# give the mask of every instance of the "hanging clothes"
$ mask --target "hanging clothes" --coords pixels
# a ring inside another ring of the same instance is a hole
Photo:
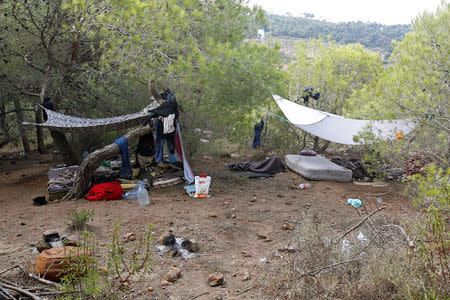
[[[122,136],[114,141],[114,143],[118,145],[121,153],[122,159],[122,163],[120,173],[119,177],[127,179],[132,179],[132,171],[128,149],[128,145],[127,140],[125,136]]]
[[[253,148],[255,148],[259,147],[261,143],[260,142],[260,137],[264,126],[264,122],[262,118],[261,121],[258,123],[254,125],[254,133],[253,144]]]

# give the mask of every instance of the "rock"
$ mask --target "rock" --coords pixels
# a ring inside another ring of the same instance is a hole
[[[55,230],[48,230],[43,233],[43,238],[45,242],[49,243],[54,241],[60,239],[60,237],[59,233]]]
[[[99,266],[98,269],[99,272],[100,270],[100,273],[105,274],[109,273],[108,272],[108,271],[107,267],[103,266]]]
[[[231,210],[232,212],[236,212],[236,208],[234,206]]]
[[[242,277],[242,281],[246,281],[251,279],[250,272],[248,271],[246,271]]]
[[[45,241],[39,241],[36,245],[37,250],[40,252],[44,251],[44,250],[52,248],[51,247],[51,245]]]
[[[294,225],[290,223],[286,224],[285,223],[282,227],[283,230],[292,230],[294,229]]]
[[[175,267],[171,267],[170,270],[170,271],[174,271],[177,277],[180,277],[181,275],[181,270],[179,268]]]
[[[252,202],[256,202],[257,199],[256,196],[252,198],[251,201]]]
[[[224,277],[222,273],[218,272],[214,272],[216,273],[211,274],[208,279],[208,284],[213,287],[216,286],[222,285],[224,281]]]
[[[169,282],[165,280],[163,280],[162,282],[161,280],[160,286],[165,287],[163,286],[168,286],[169,284]]]
[[[211,218],[217,218],[217,215],[214,213],[208,213],[208,217]]]
[[[236,214],[232,214],[231,217],[231,219],[236,219],[237,218]]]
[[[166,281],[171,282],[175,282],[178,278],[178,277],[175,271],[174,270],[170,270],[166,275],[165,277]]]
[[[254,204],[252,202],[248,202],[248,206],[252,206]]]
[[[155,290],[154,289],[153,287],[149,287],[148,286],[147,291],[151,292]]]
[[[127,242],[136,240],[136,235],[133,233],[127,233],[123,235],[124,242]]]

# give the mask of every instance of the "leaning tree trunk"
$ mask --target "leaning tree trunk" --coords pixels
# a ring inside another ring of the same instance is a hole
[[[66,195],[62,200],[74,200],[82,198],[86,193],[91,179],[94,171],[99,166],[100,162],[112,157],[120,153],[119,146],[114,143],[108,145],[101,149],[97,150],[92,153],[82,161],[80,167],[76,173],[74,179],[74,183],[72,187]],[[125,136],[128,142],[129,143],[143,135],[147,134],[153,131],[153,126],[149,126],[141,127],[136,128],[128,132]]]

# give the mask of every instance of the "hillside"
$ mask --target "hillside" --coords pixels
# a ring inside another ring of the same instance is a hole
[[[335,23],[308,18],[267,14],[268,23],[268,27],[265,28],[267,36],[276,38],[304,39],[321,37],[326,38],[329,36],[339,44],[359,43],[368,48],[384,54],[392,53],[393,49],[391,43],[392,40],[401,40],[405,34],[411,29],[411,26],[403,24],[389,26],[376,23],[352,22],[345,22]]]

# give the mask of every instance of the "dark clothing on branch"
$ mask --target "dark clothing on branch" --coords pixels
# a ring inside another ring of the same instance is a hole
[[[253,144],[253,148],[257,148],[261,144],[260,142],[260,138],[264,125],[264,121],[261,119],[260,123],[255,124],[254,127],[254,133]]]
[[[50,110],[54,111],[54,107],[52,101],[51,103],[51,98],[46,97],[45,99],[44,97],[43,107]],[[44,108],[43,113],[43,117],[44,121],[46,121],[48,120],[48,116]]]

